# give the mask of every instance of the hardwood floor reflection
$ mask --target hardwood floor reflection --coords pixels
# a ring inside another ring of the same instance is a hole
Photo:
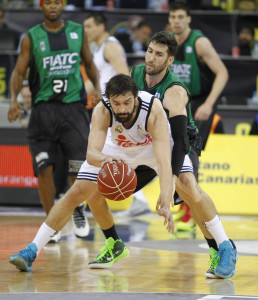
[[[24,248],[34,237],[44,217],[28,217],[1,216],[0,223],[2,238],[0,242],[1,249],[0,254],[1,275],[0,286],[0,293],[49,292],[132,292],[142,293],[146,292],[161,293],[225,294],[238,295],[258,295],[258,287],[257,256],[246,256],[240,254],[237,266],[237,275],[230,280],[212,279],[206,279],[204,275],[208,267],[208,253],[189,253],[191,246],[191,240],[189,240],[188,251],[184,248],[179,251],[160,250],[138,247],[136,242],[132,243],[129,241],[131,236],[126,234],[130,221],[124,223],[121,221],[121,231],[129,239],[127,244],[131,252],[130,256],[114,264],[112,268],[104,270],[90,270],[87,263],[98,254],[100,249],[105,244],[102,234],[96,226],[94,220],[90,218],[91,230],[91,235],[88,240],[78,239],[68,234],[66,239],[55,245],[46,245],[35,262],[31,273],[21,272],[8,263],[10,255]],[[149,225],[137,223],[135,229],[141,225],[146,227],[145,238],[153,241],[153,245],[165,236],[169,240],[170,236],[166,234],[163,227],[157,228],[157,219],[151,216],[144,221]],[[161,236],[158,236],[155,242],[155,232],[162,232]],[[153,231],[149,233],[149,229],[153,226]]]

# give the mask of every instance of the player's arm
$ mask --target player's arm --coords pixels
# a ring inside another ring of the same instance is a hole
[[[163,101],[163,107],[169,111],[169,122],[170,124],[172,137],[174,141],[174,144],[172,152],[172,167],[174,179],[179,176],[184,160],[185,156],[189,150],[189,142],[187,134],[187,121],[188,123],[186,107],[188,101],[188,97],[187,92],[183,87],[178,85],[174,85],[168,89],[165,93]]]
[[[101,95],[99,83],[99,78],[98,74],[97,69],[93,61],[91,53],[89,47],[88,42],[87,35],[84,31],[84,37],[83,44],[81,52],[81,60],[84,65],[88,76],[95,88],[95,90],[93,92],[93,105],[96,105],[101,99]]]
[[[159,100],[155,98],[154,100],[152,109],[148,120],[147,129],[150,134],[151,133],[154,152],[155,157],[157,162],[158,172],[160,184],[160,193],[158,201],[156,207],[158,214],[164,217],[165,221],[164,223],[167,227],[168,231],[173,232],[174,228],[173,220],[172,215],[170,212],[170,205],[173,204],[173,198],[175,190],[175,182],[173,182],[171,166],[171,149],[169,131],[167,118],[163,108]]]
[[[93,112],[91,124],[91,128],[88,141],[87,155],[86,158],[88,163],[97,167],[100,167],[107,158],[107,155],[101,153],[105,143],[108,128],[110,124],[110,117],[111,119],[110,113],[106,107],[105,107],[101,101],[94,109]]]
[[[199,59],[206,64],[209,68],[215,75],[215,79],[213,83],[212,88],[207,98],[204,103],[200,106],[196,112],[195,116],[195,120],[207,120],[212,112],[213,106],[224,88],[228,80],[228,72],[224,64],[216,51],[209,40],[205,37],[200,37],[202,38],[197,39],[195,46],[196,52]]]
[[[10,104],[8,114],[8,119],[11,123],[12,122],[18,119],[17,118],[21,119],[19,111],[20,112],[22,112],[22,107],[17,101],[17,97],[22,87],[23,81],[28,65],[29,65],[31,49],[29,36],[27,35],[26,34],[21,44],[21,50],[19,55],[14,69],[11,75],[10,82]]]
[[[117,43],[113,42],[108,42],[105,47],[104,54],[106,60],[111,64],[118,74],[121,73],[127,75],[129,75],[129,69],[126,60],[124,56],[123,50],[121,45]]]

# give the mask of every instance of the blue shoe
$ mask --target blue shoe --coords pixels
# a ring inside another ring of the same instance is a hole
[[[234,276],[236,268],[236,263],[238,259],[236,246],[235,245],[232,241],[223,241],[219,246],[219,250],[217,255],[221,256],[220,257],[220,261],[217,266],[214,272],[218,277],[223,278],[229,278],[233,276]]]
[[[28,245],[26,249],[22,250],[15,254],[11,256],[9,262],[15,266],[22,271],[30,271],[32,270],[31,265],[32,267],[32,264],[36,258],[37,254],[36,253],[38,249],[37,248],[35,243],[32,243]]]

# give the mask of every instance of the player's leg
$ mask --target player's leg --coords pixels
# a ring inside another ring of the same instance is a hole
[[[64,153],[65,159],[68,164],[68,170],[70,185],[72,185],[75,180],[80,168],[86,157],[86,152],[88,140],[89,130],[89,121],[86,110],[84,105],[80,102],[70,105],[66,105],[62,107],[62,114],[63,118],[61,120],[62,123],[61,128],[60,140],[62,148]],[[74,234],[78,237],[84,237],[88,236],[90,229],[85,210],[84,203],[80,203],[82,204],[75,209],[72,217],[73,221],[73,228]],[[88,199],[84,199],[85,202]]]
[[[146,165],[139,165],[135,170],[138,179],[137,184],[137,186],[133,195],[133,200],[131,206],[128,210],[120,212],[116,214],[116,217],[132,217],[141,215],[150,212],[149,204],[148,204],[147,200],[144,195],[143,191],[141,190],[144,186],[148,184],[157,177],[157,173],[151,168]]]
[[[106,245],[101,249],[101,253],[94,259],[89,263],[89,268],[107,268],[111,267],[113,263],[129,255],[129,251],[125,245],[119,237],[116,231],[113,218],[111,212],[104,196],[98,191],[96,181],[97,183],[97,179],[98,173],[100,169],[90,165],[85,161],[78,174],[78,179],[86,179],[91,180],[96,187],[96,189],[87,197],[87,201],[91,211],[96,221],[100,227],[106,239]]]
[[[185,202],[189,205],[191,209],[194,213],[196,217],[200,221],[203,226],[205,226],[210,233],[215,239],[219,249],[218,256],[220,256],[220,260],[215,270],[215,274],[220,277],[225,278],[232,277],[235,273],[235,266],[237,259],[237,253],[236,248],[233,242],[230,242],[228,238],[221,222],[215,206],[213,202],[209,196],[200,188],[193,174],[189,172],[185,173],[181,173],[177,181],[176,185],[178,194],[182,196]]]
[[[23,271],[31,271],[32,264],[42,249],[56,233],[62,229],[67,222],[71,216],[74,210],[79,204],[83,202],[85,198],[89,195],[94,194],[94,190],[97,190],[97,186],[90,181],[82,180],[77,180],[74,184],[68,191],[53,207],[47,217],[45,221],[41,226],[34,239],[31,244],[28,245],[27,248],[13,255],[10,259],[10,263],[14,265],[19,269]]]
[[[53,176],[53,165],[55,164],[56,154],[56,150],[57,152],[55,141],[51,137],[55,136],[55,129],[51,125],[53,121],[56,117],[52,109],[52,105],[45,103],[39,103],[32,111],[28,128],[28,140],[30,148],[31,153],[33,158],[33,167],[34,173],[38,178],[38,190],[41,202],[47,215],[54,204],[55,192],[55,186]]]
[[[47,215],[48,215],[50,211],[54,204],[55,194],[56,194],[56,190],[53,177],[53,167],[52,165],[47,167],[43,170],[38,173],[38,191],[42,205]]]

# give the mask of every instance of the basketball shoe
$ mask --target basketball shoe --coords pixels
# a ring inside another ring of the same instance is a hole
[[[73,230],[75,235],[80,238],[85,237],[89,235],[90,229],[86,214],[84,206],[84,204],[83,202],[80,206],[76,207],[74,211],[72,216],[73,222]]]
[[[32,267],[32,264],[36,258],[37,254],[36,254],[38,249],[37,248],[35,243],[32,243],[28,245],[26,249],[22,250],[15,254],[10,257],[9,262],[15,266],[22,271],[30,271],[32,270],[31,265]]]
[[[61,231],[57,232],[56,233],[53,237],[52,237],[48,243],[52,244],[57,243],[58,243],[61,238]]]
[[[205,274],[205,275],[207,278],[211,278],[215,279],[216,278],[220,278],[215,274],[215,270],[219,262],[219,258],[220,259],[218,255],[218,251],[211,247],[210,250],[210,259],[209,264],[210,262],[210,267]]]
[[[220,256],[220,260],[216,268],[215,269],[215,275],[216,275],[221,278],[229,278],[233,276],[234,276],[236,268],[236,263],[238,259],[237,250],[235,245],[232,240],[228,241],[225,241],[219,244],[219,248],[218,255]]]
[[[92,269],[93,268],[108,268],[112,266],[112,264],[120,259],[127,257],[130,253],[128,249],[122,241],[123,240],[119,239],[115,240],[111,237],[106,240],[106,245],[99,251],[101,252],[94,260],[89,263],[89,267]]]

